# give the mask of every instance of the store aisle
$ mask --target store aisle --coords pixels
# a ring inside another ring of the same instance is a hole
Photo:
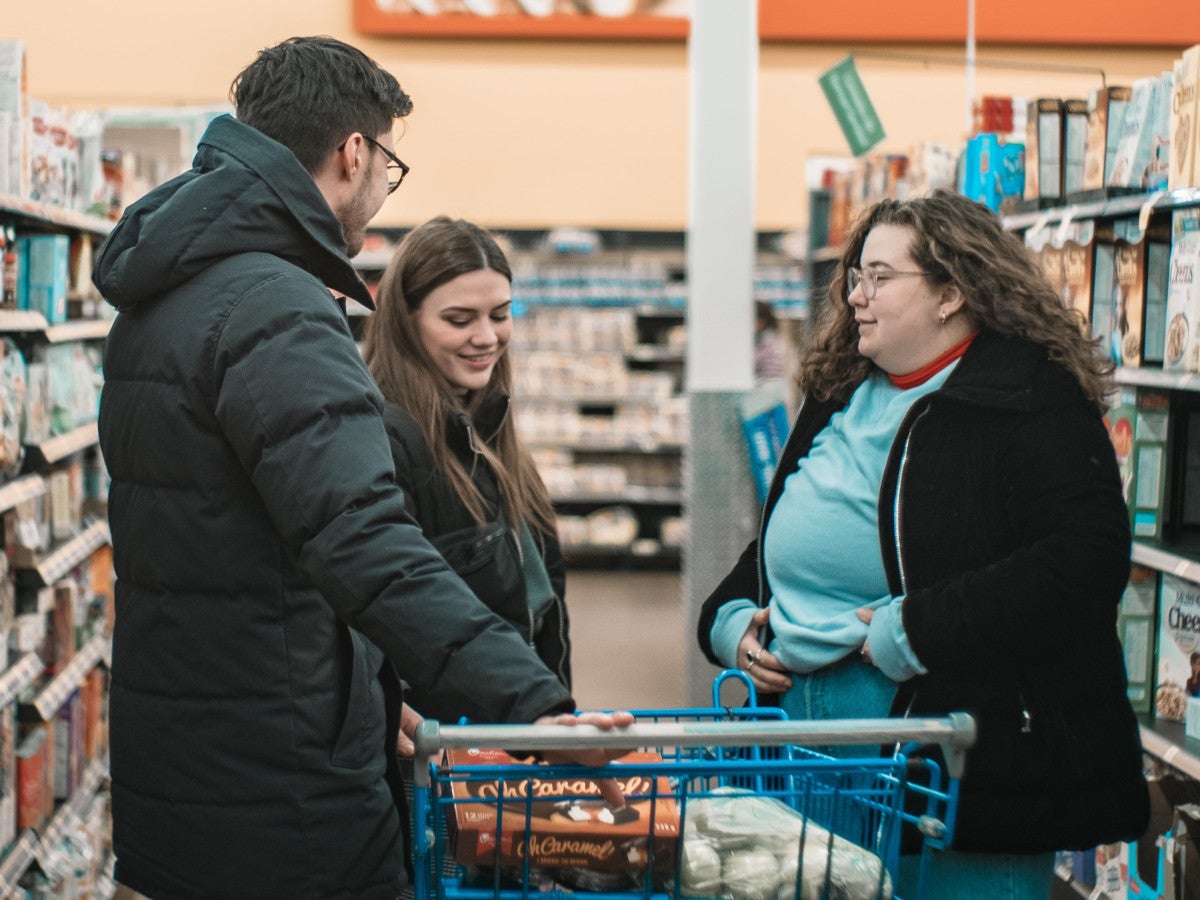
[[[572,623],[574,693],[581,709],[683,706],[686,702],[684,651],[692,637],[684,624],[681,578],[678,572],[610,571],[572,568],[567,575],[567,601]]]

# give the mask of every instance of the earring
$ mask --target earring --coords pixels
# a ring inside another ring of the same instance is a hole
[[[947,316],[945,310],[940,310],[939,315],[939,324],[944,326],[947,321]]]

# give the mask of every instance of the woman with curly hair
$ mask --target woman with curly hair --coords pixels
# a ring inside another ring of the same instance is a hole
[[[1050,897],[1053,851],[1137,838],[1147,825],[1148,807],[1137,723],[1126,696],[1126,676],[1114,620],[1129,570],[1130,530],[1115,458],[1103,421],[1113,370],[1051,288],[1021,242],[986,207],[947,191],[926,198],[879,201],[855,225],[796,379],[804,399],[771,485],[759,534],[703,606],[697,633],[710,661],[744,671],[796,719],[942,715],[962,709],[976,717],[979,738],[967,756],[953,847],[934,856],[930,897]],[[861,748],[832,748],[835,753],[861,755]],[[908,859],[901,865],[901,888],[910,873]]]

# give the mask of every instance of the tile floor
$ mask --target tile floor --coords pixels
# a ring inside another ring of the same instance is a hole
[[[581,709],[616,708],[660,708],[686,705],[685,650],[694,638],[684,623],[681,579],[678,572],[573,569],[568,572],[566,598],[571,619],[574,694]]]

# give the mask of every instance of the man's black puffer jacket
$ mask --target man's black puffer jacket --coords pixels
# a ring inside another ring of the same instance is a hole
[[[131,206],[98,257],[93,279],[119,313],[107,342],[100,442],[112,480],[109,508],[117,578],[110,717],[113,819],[118,880],[153,898],[347,898],[395,898],[403,885],[405,850],[387,771],[395,752],[379,675],[388,658],[401,678],[478,721],[531,721],[543,713],[574,708],[568,692],[512,629],[468,592],[405,512],[381,418],[382,401],[330,289],[371,302],[347,258],[340,226],[311,177],[285,147],[226,116],[205,133],[193,169]]]

